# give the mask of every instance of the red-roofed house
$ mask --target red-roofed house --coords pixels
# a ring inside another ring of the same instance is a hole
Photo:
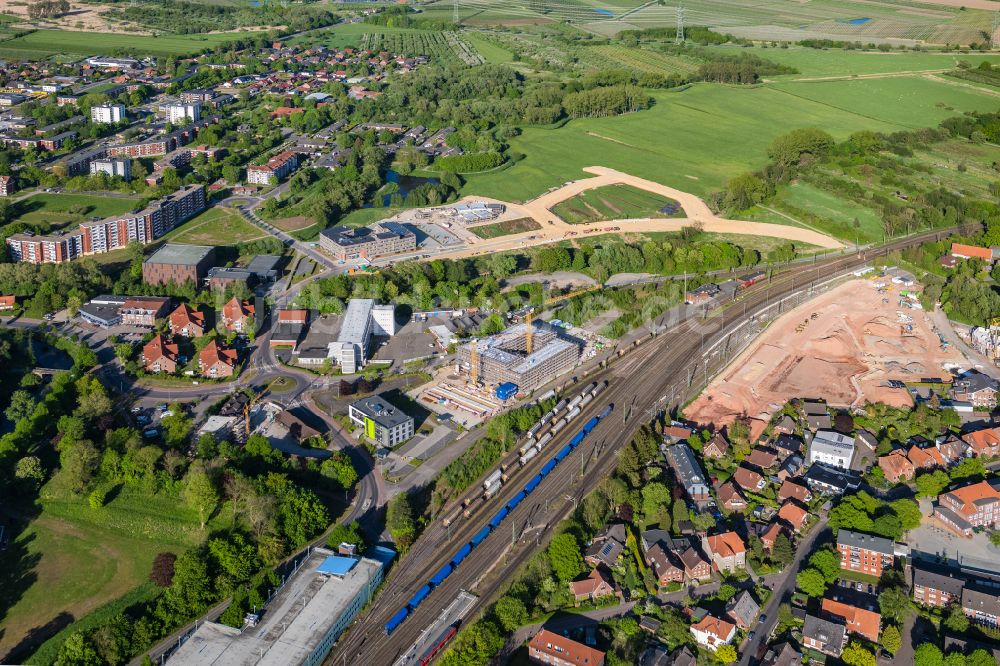
[[[828,618],[844,624],[848,632],[860,635],[874,643],[878,643],[881,618],[879,613],[859,608],[829,599],[822,599],[822,613]]]
[[[16,305],[16,296],[12,295],[5,295],[0,297],[0,310],[8,310],[13,309]]]
[[[255,317],[255,309],[253,304],[249,301],[241,301],[234,297],[224,305],[222,313],[222,324],[224,328],[240,333],[245,332],[248,328],[250,318]]]
[[[605,575],[599,567],[592,570],[588,576],[582,580],[569,582],[569,585],[571,593],[577,602],[585,600],[592,600],[613,595],[620,595],[613,583]]]
[[[203,312],[193,310],[186,304],[180,304],[169,316],[169,326],[172,334],[192,338],[199,337],[204,335],[205,322],[205,316]]]
[[[762,545],[769,553],[773,547],[778,536],[783,533],[784,529],[779,521],[774,521],[760,537]]]
[[[915,467],[919,469],[932,469],[936,467],[943,467],[946,463],[940,452],[935,447],[921,448],[915,445],[910,448],[908,453],[908,457]]]
[[[603,666],[605,656],[603,652],[582,644],[556,633],[542,629],[528,642],[529,654],[529,660],[535,663],[553,666]]]
[[[238,356],[237,351],[220,345],[217,340],[213,340],[199,353],[199,368],[203,376],[210,377],[228,377],[234,375]]]
[[[747,507],[747,501],[735,484],[730,481],[728,481],[719,487],[717,492],[718,500],[725,509],[729,511],[741,511]]]
[[[704,444],[702,451],[702,455],[707,458],[720,458],[725,455],[729,448],[729,444],[723,435],[717,432],[712,437],[709,441]]]
[[[792,501],[788,501],[783,504],[778,513],[778,518],[784,521],[791,526],[794,531],[798,532],[804,527],[809,515],[808,511]]]
[[[808,487],[795,482],[791,480],[786,479],[782,484],[778,492],[778,500],[783,502],[789,499],[794,499],[803,503],[808,503],[812,498],[812,492]]]
[[[914,465],[903,451],[898,449],[893,451],[888,455],[879,457],[878,462],[879,467],[882,471],[887,481],[891,483],[897,483],[901,480],[908,480],[913,478],[915,471]]]
[[[690,629],[695,639],[701,645],[713,649],[723,644],[729,644],[736,635],[736,625],[727,621],[707,614],[702,620],[695,624],[691,625]]]
[[[710,559],[717,570],[729,572],[746,568],[746,551],[745,544],[736,532],[731,531],[716,535],[703,537],[702,542],[703,550]]]
[[[763,490],[766,485],[766,480],[758,473],[746,467],[741,466],[736,469],[732,479],[737,485],[743,489],[754,493],[758,493]]]
[[[993,254],[991,249],[987,247],[981,247],[957,243],[953,243],[951,249],[951,255],[958,258],[969,259],[979,259],[988,262],[993,262]]]
[[[176,371],[179,350],[178,345],[171,343],[162,335],[158,335],[153,338],[143,347],[142,358],[144,367],[147,372],[158,373],[162,372],[171,373]]]
[[[995,428],[987,428],[967,433],[962,436],[962,440],[968,444],[973,456],[995,456],[1000,455],[1000,435]]]

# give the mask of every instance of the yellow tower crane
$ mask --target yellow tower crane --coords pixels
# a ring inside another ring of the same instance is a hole
[[[478,384],[479,372],[479,356],[477,347],[478,343],[478,339],[473,339],[471,343],[470,358],[470,377],[473,384]]]
[[[532,308],[526,312],[526,326],[525,333],[526,351],[529,355],[533,353],[533,334],[532,323],[534,315],[534,309]]]

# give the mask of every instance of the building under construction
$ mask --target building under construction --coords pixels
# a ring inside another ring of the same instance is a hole
[[[526,323],[516,325],[499,334],[476,340],[459,347],[457,355],[458,372],[467,374],[472,382],[489,385],[512,382],[523,391],[530,391],[557,376],[572,369],[578,362],[582,354],[583,342],[565,334],[564,330],[541,321],[534,321],[529,317]]]

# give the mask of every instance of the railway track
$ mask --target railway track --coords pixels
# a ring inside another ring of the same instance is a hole
[[[610,365],[584,378],[576,389],[588,382],[607,380],[609,386],[546,446],[545,452],[513,472],[498,494],[470,515],[446,529],[439,518],[455,514],[463,501],[482,492],[478,484],[442,511],[389,576],[382,591],[364,615],[346,632],[325,663],[330,664],[393,664],[441,609],[463,589],[476,592],[481,608],[509,582],[509,576],[549,539],[552,527],[606,476],[613,466],[619,449],[655,414],[682,403],[701,387],[691,379],[701,373],[708,379],[705,352],[723,346],[722,362],[724,366],[732,325],[753,319],[759,310],[824,280],[858,267],[889,252],[945,235],[944,230],[909,237],[860,255],[851,255],[794,267],[744,291],[740,297],[715,309],[710,317],[685,320],[644,341],[620,359],[612,359]],[[609,403],[615,405],[611,416],[602,420],[575,450],[553,470],[534,491],[447,577],[388,639],[384,636],[383,624],[488,521],[490,516],[506,504],[579,429]],[[518,455],[516,446],[504,459],[516,463]]]

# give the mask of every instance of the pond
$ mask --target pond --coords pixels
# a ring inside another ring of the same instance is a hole
[[[393,170],[386,171],[385,179],[386,183],[393,183],[399,186],[393,193],[382,195],[382,206],[389,206],[393,195],[398,193],[404,200],[410,191],[417,187],[426,183],[437,184],[440,182],[438,178],[432,178],[403,175]],[[369,203],[364,206],[368,208],[373,207],[373,204]]]

